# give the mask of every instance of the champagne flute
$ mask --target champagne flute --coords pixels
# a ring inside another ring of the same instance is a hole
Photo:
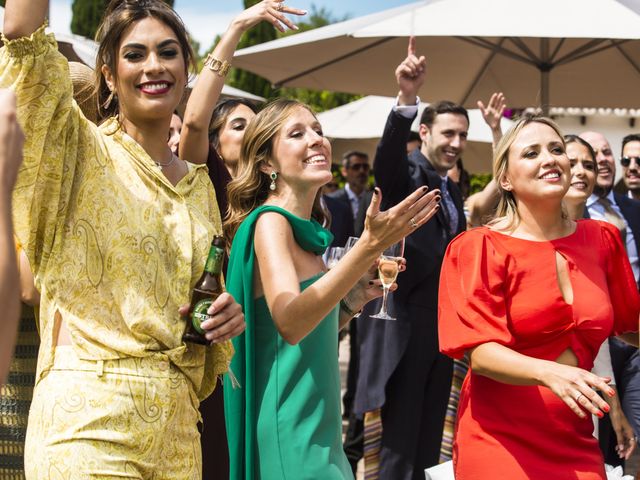
[[[352,236],[348,237],[348,238],[344,248],[344,253],[346,254],[356,243],[359,239],[359,237]]]
[[[404,251],[404,237],[403,239],[384,250],[380,256],[378,264],[378,274],[383,286],[383,301],[380,311],[376,314],[370,317],[388,320],[396,320],[396,318],[390,316],[387,312],[387,300],[390,287],[395,281],[398,274]]]
[[[327,260],[327,268],[330,269],[334,267],[342,257],[346,250],[342,247],[331,247],[329,250]]]

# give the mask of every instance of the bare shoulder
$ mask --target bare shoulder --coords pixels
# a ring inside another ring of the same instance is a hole
[[[292,227],[286,217],[276,212],[263,212],[256,221],[255,232],[255,243],[257,250],[263,245],[269,245],[269,248],[289,248],[294,240]]]

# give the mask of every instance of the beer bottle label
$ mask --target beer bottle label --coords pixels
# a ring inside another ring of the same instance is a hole
[[[205,271],[211,274],[215,275],[219,274],[222,270],[223,261],[224,255],[224,250],[212,245],[210,249],[208,257],[205,266]]]
[[[193,308],[191,316],[192,325],[197,332],[204,335],[205,331],[201,327],[201,323],[209,318],[207,311],[209,307],[214,301],[208,297],[197,302]]]

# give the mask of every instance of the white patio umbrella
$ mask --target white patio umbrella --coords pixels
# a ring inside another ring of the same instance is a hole
[[[425,0],[239,50],[234,59],[234,66],[259,74],[277,85],[306,87],[364,94],[393,95],[397,90],[393,73],[396,65],[406,56],[407,36],[417,35],[417,52],[427,57],[427,80],[420,94],[423,100],[449,99],[473,107],[478,99],[487,99],[495,90],[504,92],[511,106],[640,107],[640,0]]]
[[[372,161],[379,140],[382,135],[387,117],[395,102],[395,97],[368,96],[347,104],[318,114],[318,118],[322,126],[324,134],[331,139],[333,150],[333,160],[338,163],[344,153],[350,150],[359,150],[369,154]],[[492,136],[491,131],[482,118],[481,112],[477,109],[468,110],[470,122],[467,148],[463,157],[465,168],[474,173],[491,171],[491,151]],[[514,122],[505,118],[501,123],[502,130],[507,131]],[[422,104],[418,116],[412,126],[413,131],[418,131],[420,114],[426,105]]]

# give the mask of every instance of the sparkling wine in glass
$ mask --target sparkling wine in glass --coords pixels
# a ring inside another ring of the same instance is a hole
[[[387,300],[390,287],[396,280],[403,257],[404,247],[404,238],[402,240],[385,249],[380,256],[378,266],[378,274],[383,286],[383,300],[380,312],[370,317],[388,320],[397,320],[387,313]]]

